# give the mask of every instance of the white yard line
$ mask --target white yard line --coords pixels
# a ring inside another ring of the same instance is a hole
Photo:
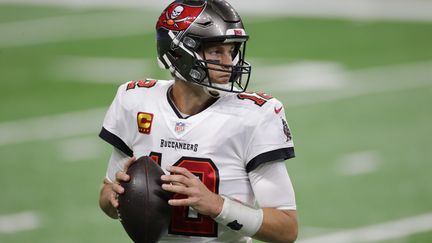
[[[137,80],[146,77],[152,78],[151,68],[152,64],[156,68],[158,68],[156,58],[154,60],[150,60],[141,58],[113,58],[65,56],[54,60],[52,64],[47,67],[47,76],[50,76],[56,80],[81,81],[91,83],[115,83],[119,84],[128,80]]]
[[[324,1],[320,0],[268,0],[264,1],[256,0],[251,0],[247,1],[241,0],[230,0],[229,2],[243,15],[258,15],[301,16],[326,17],[335,17],[359,20],[360,19],[418,20],[422,20],[431,21],[432,2],[419,0],[328,0]],[[70,7],[93,7],[134,8],[151,9],[161,13],[163,8],[171,2],[167,0],[159,1],[161,0],[124,0],[120,1],[116,0],[0,0],[0,3],[24,4],[47,5]]]
[[[363,151],[354,153],[346,154],[340,157],[337,162],[337,167],[336,169],[339,174],[347,176],[350,176],[366,174],[373,172],[379,169],[380,163],[381,162],[378,155],[376,151]]]
[[[23,212],[15,214],[5,215],[0,215],[0,234],[8,234],[15,233],[23,231],[32,230],[38,228],[41,224],[41,218],[39,214],[34,212],[28,211],[30,212]]]
[[[366,226],[364,227],[316,236],[298,240],[297,243],[344,243],[367,242],[377,242],[402,238],[411,235],[431,231],[432,229],[432,213],[421,215],[388,222],[380,224]]]
[[[153,32],[156,15],[147,15],[142,13],[129,11],[123,12],[95,13],[50,17],[37,19],[0,23],[0,31],[1,35],[0,42],[0,48],[6,48],[58,42],[111,37],[117,37],[133,35],[140,35]]]
[[[349,84],[347,78],[347,72],[342,65],[333,62],[313,61],[302,61],[293,63],[274,65],[268,65],[263,61],[256,59],[251,60],[253,68],[251,79],[251,85],[258,90],[264,90],[267,92],[297,92],[319,90],[332,90],[346,88]]]
[[[432,86],[432,62],[428,61],[419,63],[401,64],[370,68],[352,71],[347,71],[335,64],[312,62],[304,62],[270,67],[271,72],[266,71],[267,67],[261,65],[254,69],[254,73],[253,87],[257,90],[262,90],[274,94],[287,93],[291,95],[290,102],[285,104],[287,106],[299,106],[332,101],[372,94],[401,91],[415,88]],[[306,95],[314,90],[317,91],[312,95]]]
[[[0,123],[0,146],[4,145],[17,144],[26,142],[46,140],[54,139],[77,136],[85,134],[94,134],[96,137],[101,127],[101,125],[107,108],[96,108],[98,109],[93,109],[76,112],[72,112],[47,116]]]
[[[343,90],[342,89],[340,93],[336,93],[310,96],[303,96],[303,97],[289,102],[284,106],[290,107],[294,107],[308,105],[312,105],[320,103],[330,102],[338,100],[349,99],[362,96],[376,94],[389,93],[402,91],[411,89],[422,88],[426,88],[432,86],[432,82],[428,81],[407,81],[407,84],[400,84],[392,86],[386,87],[381,87],[377,86],[374,90],[374,86],[368,87],[364,87],[357,89]]]
[[[73,138],[58,142],[56,145],[58,154],[60,157],[61,161],[70,162],[76,162],[95,159],[99,158],[104,155],[104,148],[106,148],[103,143],[101,143],[97,136],[93,136],[89,137],[83,137]]]

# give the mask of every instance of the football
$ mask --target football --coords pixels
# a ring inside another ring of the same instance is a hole
[[[136,160],[128,169],[126,173],[130,176],[129,182],[122,182],[121,185],[126,191],[118,197],[119,204],[118,211],[120,220],[125,230],[131,239],[137,243],[150,243],[157,242],[165,231],[166,232],[170,221],[171,207],[168,202],[172,195],[170,192],[164,191],[161,187],[162,182],[160,178],[164,173],[158,164],[148,156],[143,156]]]

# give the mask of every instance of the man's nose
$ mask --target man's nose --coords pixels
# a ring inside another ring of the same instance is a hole
[[[232,57],[231,53],[224,53],[223,57],[222,55],[222,60],[221,60],[223,65],[228,65],[231,66],[233,63]],[[227,67],[224,66],[224,68],[229,69],[231,69],[231,67]]]

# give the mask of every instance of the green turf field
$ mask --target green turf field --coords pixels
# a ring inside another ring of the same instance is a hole
[[[357,21],[311,18],[260,18],[244,16],[246,27],[251,37],[247,54],[254,66],[251,89],[260,89],[272,94],[285,103],[287,118],[294,135],[297,158],[286,163],[296,189],[300,226],[299,242],[332,233],[346,232],[432,213],[431,153],[432,139],[432,23],[411,22]],[[3,190],[0,202],[0,242],[9,243],[130,242],[119,222],[107,218],[98,208],[98,194],[111,148],[97,138],[104,111],[110,103],[118,85],[126,80],[139,78],[141,65],[144,77],[167,78],[166,74],[157,68],[153,28],[157,13],[134,10],[80,9],[0,5],[0,181]],[[376,242],[411,243],[432,241],[432,225],[415,221],[415,227],[427,229]],[[33,215],[26,220],[15,223],[12,215]],[[299,84],[291,81],[293,77],[305,81]],[[274,76],[275,73],[288,76]]]

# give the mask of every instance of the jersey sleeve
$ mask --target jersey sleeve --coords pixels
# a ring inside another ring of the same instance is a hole
[[[128,140],[128,128],[127,124],[128,112],[124,107],[123,100],[123,96],[126,89],[123,84],[119,88],[115,97],[106,114],[104,119],[102,128],[99,135],[101,138],[125,154],[131,157],[133,156],[133,152],[131,148],[130,143]]]
[[[106,173],[106,179],[110,182],[115,182],[116,180],[116,174],[118,171],[122,171],[124,168],[124,166],[130,158],[130,157],[126,155],[121,151],[114,147],[113,148],[112,153],[109,161]]]
[[[282,103],[275,99],[272,99],[266,107],[262,106],[263,110],[257,116],[258,121],[251,135],[250,141],[247,150],[246,158],[247,162],[246,169],[248,173],[260,165],[264,163],[276,161],[283,161],[295,157],[293,140],[292,137],[291,132],[286,119]]]
[[[254,194],[260,207],[268,207],[286,210],[296,210],[296,203],[294,189],[286,167],[284,163],[265,163],[248,174]]]

